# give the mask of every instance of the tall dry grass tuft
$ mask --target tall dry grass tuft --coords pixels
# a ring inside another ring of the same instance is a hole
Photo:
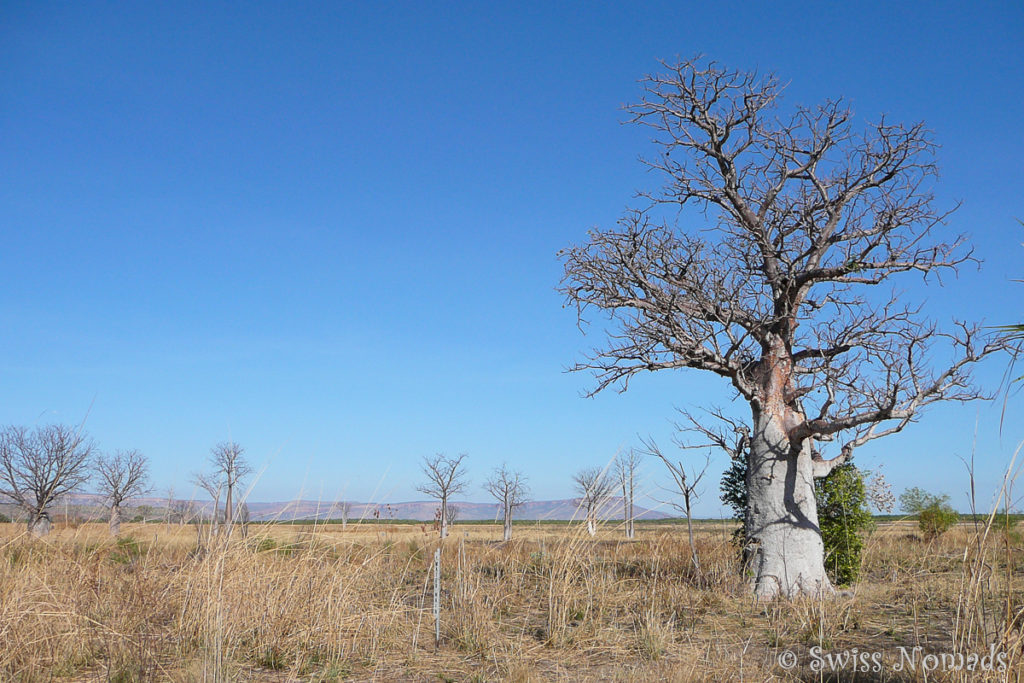
[[[1009,665],[1015,671],[1024,670],[1024,594],[1016,568],[1019,556],[1020,537],[1014,534],[1009,518],[1013,486],[1020,472],[1014,467],[1024,441],[1017,448],[1005,474],[1001,488],[990,511],[981,524],[975,523],[971,534],[963,549],[959,587],[952,640],[956,652],[970,652],[989,647],[1006,654]],[[973,467],[968,463],[971,492],[975,490]]]

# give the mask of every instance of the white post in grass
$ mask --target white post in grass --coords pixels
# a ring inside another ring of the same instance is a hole
[[[440,589],[441,585],[440,576],[441,566],[440,562],[441,558],[441,549],[437,548],[434,555],[434,578],[433,601],[433,611],[435,623],[435,649],[439,648],[440,638]]]

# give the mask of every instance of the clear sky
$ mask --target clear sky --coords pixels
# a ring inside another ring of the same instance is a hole
[[[725,383],[690,371],[637,377],[628,393],[581,399],[592,378],[562,371],[602,339],[599,326],[584,337],[556,291],[562,272],[556,253],[595,226],[611,226],[639,190],[659,186],[636,160],[650,150],[644,131],[623,125],[621,106],[639,98],[638,79],[666,59],[703,53],[733,68],[773,71],[789,84],[785,102],[809,104],[844,95],[863,120],[926,121],[940,145],[939,205],[962,203],[949,228],[970,233],[984,265],[924,294],[935,317],[984,319],[991,324],[1024,320],[1024,258],[1021,189],[1024,167],[1024,8],[1019,2],[531,3],[62,3],[5,1],[0,6],[0,322],[0,424],[82,421],[103,449],[138,448],[150,456],[157,490],[191,496],[189,480],[217,441],[237,439],[262,473],[251,496],[264,501],[303,497],[388,501],[417,499],[418,461],[425,454],[466,452],[474,485],[504,460],[526,472],[537,498],[569,497],[571,474],[652,436],[667,446],[675,409],[729,404]],[[999,434],[1000,403],[935,408],[901,434],[862,449],[858,463],[883,469],[898,492],[911,485],[949,493],[965,507],[963,464],[975,442],[983,504],[1024,433],[1024,395],[1006,402],[1006,423]],[[978,371],[979,382],[994,389],[1006,366],[997,360]],[[706,486],[698,514],[718,515],[717,484]],[[651,486],[664,479],[653,461],[646,467]],[[477,487],[466,498],[487,500]]]

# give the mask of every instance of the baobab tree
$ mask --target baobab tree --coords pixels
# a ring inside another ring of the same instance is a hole
[[[522,505],[528,500],[530,493],[529,488],[526,483],[526,477],[517,471],[510,470],[504,463],[500,468],[495,469],[491,477],[485,482],[484,487],[498,502],[501,507],[503,516],[503,541],[510,541],[512,534],[512,521],[514,510]]]
[[[110,535],[119,536],[122,518],[121,507],[129,499],[142,495],[148,491],[148,462],[145,456],[138,450],[118,451],[112,456],[98,455],[94,466],[99,494],[103,496],[110,512],[109,523]]]
[[[617,478],[622,491],[623,514],[625,535],[629,540],[635,537],[634,521],[635,517],[634,508],[636,493],[636,482],[641,456],[635,449],[631,449],[618,457],[615,464]]]
[[[609,316],[608,345],[595,351],[573,369],[594,372],[597,381],[591,395],[613,386],[623,391],[637,372],[692,368],[720,375],[751,410],[747,531],[756,596],[832,593],[826,574],[813,485],[866,442],[901,431],[925,406],[940,401],[967,401],[983,395],[970,381],[971,365],[1011,344],[983,333],[982,326],[957,320],[943,330],[889,288],[901,274],[917,275],[929,282],[973,259],[964,237],[945,233],[946,212],[936,209],[929,185],[936,173],[931,136],[922,124],[906,126],[884,120],[860,128],[841,99],[780,112],[781,85],[774,76],[732,71],[698,59],[665,66],[668,72],[646,77],[640,102],[626,108],[633,123],[649,128],[658,153],[644,162],[666,180],[662,190],[643,194],[645,205],[626,213],[615,228],[591,231],[587,242],[560,251],[565,270],[561,289],[581,320],[593,309]],[[821,452],[828,441],[838,450],[829,460]]]
[[[606,503],[616,483],[608,476],[605,469],[598,467],[581,469],[573,478],[576,491],[580,495],[579,504],[584,510],[588,534],[592,536],[596,535],[596,518],[602,506]]]
[[[214,500],[214,531],[216,531],[220,493],[224,494],[223,522],[226,527],[228,537],[230,535],[234,519],[237,515],[235,495],[244,480],[253,472],[244,457],[244,448],[234,441],[220,442],[211,450],[210,463],[212,467],[210,473],[194,475],[195,483],[206,490]]]
[[[468,454],[463,453],[456,457],[450,459],[442,454],[436,454],[431,457],[424,456],[421,468],[428,481],[417,487],[417,490],[438,500],[441,504],[440,513],[440,534],[442,539],[447,537],[449,521],[448,509],[450,498],[454,495],[465,491],[468,484],[465,468],[462,464]]]
[[[0,433],[0,496],[8,498],[26,513],[29,533],[40,537],[50,533],[51,521],[48,509],[57,499],[75,490],[90,478],[90,463],[94,447],[92,441],[80,430],[65,425],[49,425],[30,430],[20,426],[9,426]]]

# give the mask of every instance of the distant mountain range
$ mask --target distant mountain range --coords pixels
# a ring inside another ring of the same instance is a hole
[[[295,500],[282,502],[247,502],[251,518],[255,521],[279,520],[284,521],[322,519],[338,519],[342,518],[341,503],[306,500]],[[348,520],[406,520],[431,521],[440,505],[437,501],[416,501],[393,503],[370,503],[349,501]],[[580,519],[585,515],[575,499],[531,501],[516,509],[515,518],[522,520],[559,520]],[[457,520],[497,520],[501,515],[499,504],[461,501],[454,501],[450,504],[458,508]],[[165,511],[169,503],[168,498],[142,497],[132,500],[127,507],[136,508],[144,506]],[[92,494],[73,494],[68,497],[67,505],[94,507],[102,504],[101,496]],[[622,518],[622,498],[611,498],[603,507],[599,516],[603,518]],[[208,515],[212,509],[212,502],[174,499],[170,503],[179,509],[191,504],[192,509]],[[676,516],[634,505],[636,519],[663,519]]]

